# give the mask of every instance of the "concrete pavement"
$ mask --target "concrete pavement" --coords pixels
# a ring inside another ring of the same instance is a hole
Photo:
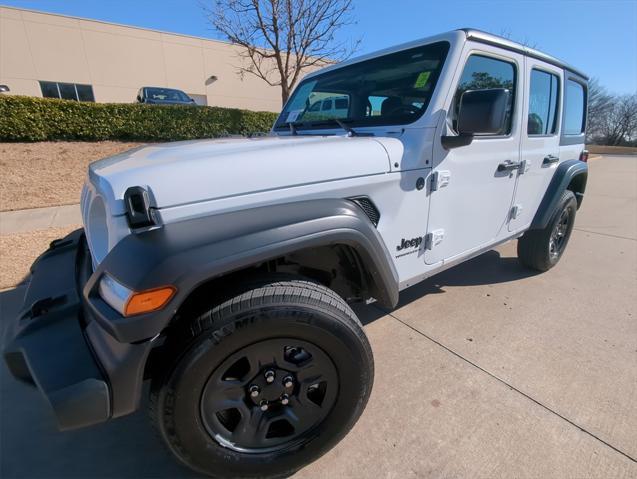
[[[21,233],[45,229],[50,228],[71,226],[81,224],[82,220],[79,204],[68,205],[0,212],[0,234],[4,235],[8,234]]]
[[[508,244],[402,292],[400,305],[390,313],[373,306],[357,308],[374,350],[376,365],[375,385],[368,408],[350,434],[332,451],[297,474],[298,478],[509,477],[547,478],[578,477],[637,477],[637,157],[608,157],[592,163],[587,192],[568,248],[561,263],[548,273],[534,274],[520,266],[515,257],[515,243]],[[145,411],[90,429],[59,434],[38,393],[8,377],[5,367],[1,367],[0,477],[194,477],[192,473],[177,465],[148,428]],[[22,291],[15,290],[0,294],[1,315],[8,314]]]

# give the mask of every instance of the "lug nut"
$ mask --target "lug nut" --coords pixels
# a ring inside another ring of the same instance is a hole
[[[289,403],[289,399],[288,395],[285,394],[281,396],[281,404],[284,405],[288,405]]]
[[[283,379],[283,384],[285,388],[291,388],[294,386],[294,382],[292,377],[290,376],[288,376]]]
[[[269,407],[268,403],[266,400],[262,400],[260,403],[260,407],[261,411],[267,411]]]
[[[251,397],[255,398],[259,396],[260,392],[260,388],[256,385],[251,385],[249,389],[250,395]]]
[[[275,379],[275,372],[271,370],[269,370],[265,372],[265,378],[267,382],[268,383],[272,383]]]

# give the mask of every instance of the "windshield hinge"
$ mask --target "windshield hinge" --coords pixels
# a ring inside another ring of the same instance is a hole
[[[439,189],[448,185],[450,181],[451,172],[446,170],[437,171],[433,172],[431,176],[431,180],[430,191],[433,192],[439,190]]]
[[[445,233],[445,229],[437,229],[425,235],[424,248],[427,250],[431,250],[443,241]]]

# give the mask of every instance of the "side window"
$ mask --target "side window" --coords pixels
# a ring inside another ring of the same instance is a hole
[[[478,90],[500,88],[505,88],[511,92],[510,103],[508,106],[507,118],[504,131],[500,134],[509,134],[511,131],[513,113],[512,109],[515,102],[516,86],[516,68],[513,63],[481,55],[474,54],[469,57],[466,63],[454,97],[453,118],[454,129],[456,126],[455,121],[457,117],[457,112],[461,96],[465,91],[472,90]]]
[[[383,102],[389,97],[385,97],[387,96],[369,95],[367,101],[366,116],[381,116],[381,110]]]
[[[572,80],[566,80],[565,91],[564,124],[563,133],[566,135],[578,135],[584,132],[585,96],[584,86]]]
[[[335,102],[335,109],[339,110],[340,109],[347,109],[348,107],[348,101],[346,98],[342,98],[340,99],[336,99]]]
[[[300,104],[294,112],[295,121],[307,122],[312,121],[319,121],[334,118],[346,118],[348,115],[348,109],[350,102],[350,97],[339,92],[321,91],[314,91],[306,98],[304,108]]]
[[[527,131],[529,136],[534,135],[544,135],[555,134],[557,129],[557,122],[559,86],[559,79],[556,75],[532,68],[530,77],[529,100],[529,110],[527,124]]]

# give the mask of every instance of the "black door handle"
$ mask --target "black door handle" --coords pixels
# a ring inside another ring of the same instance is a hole
[[[548,154],[543,160],[543,165],[546,165],[554,163],[559,161],[559,157],[552,155]]]
[[[520,168],[522,164],[521,162],[515,162],[508,160],[498,165],[497,170],[499,172],[512,171]]]

